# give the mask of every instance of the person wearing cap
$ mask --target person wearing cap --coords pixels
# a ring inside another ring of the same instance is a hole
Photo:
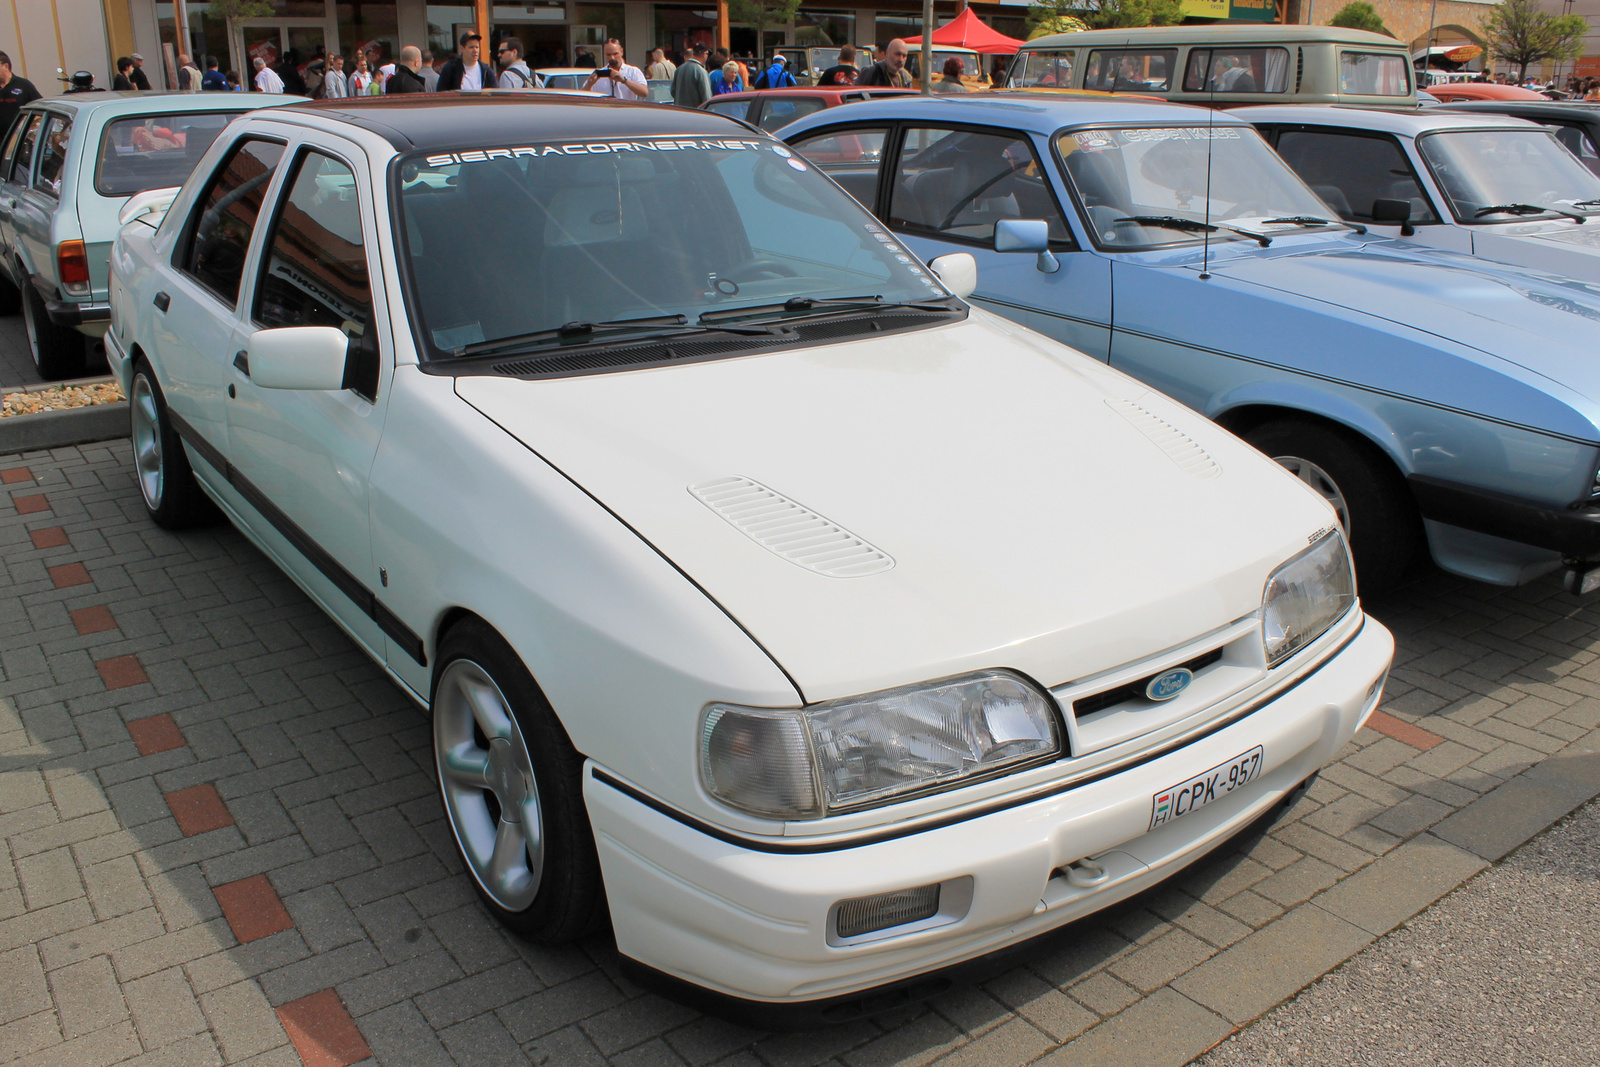
[[[130,57],[134,65],[130,75],[130,79],[134,89],[141,91],[149,91],[151,87],[148,77],[142,69],[144,61],[143,57],[138,53],[132,53]]]
[[[787,58],[780,53],[774,55],[770,66],[757,77],[752,88],[757,89],[774,89],[794,87],[798,84],[793,75],[786,70]]]
[[[491,67],[480,60],[482,36],[474,32],[469,32],[462,35],[460,42],[461,51],[459,55],[445,63],[440,72],[437,91],[444,92],[463,90],[475,91],[494,87],[497,81]]]

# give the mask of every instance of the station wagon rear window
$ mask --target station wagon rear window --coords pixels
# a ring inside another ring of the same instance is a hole
[[[1183,85],[1185,92],[1258,93],[1284,93],[1288,88],[1289,53],[1287,49],[1274,47],[1254,48],[1223,47],[1212,49],[1195,48],[1190,52]]]
[[[1398,54],[1345,51],[1340,53],[1340,91],[1342,95],[1371,96],[1393,96],[1403,97],[1411,95],[1410,64],[1406,57]]]
[[[1176,49],[1128,49],[1124,50],[1094,50],[1088,53],[1084,89],[1112,92],[1167,92],[1171,87],[1177,54]]]
[[[103,133],[96,169],[95,189],[100,195],[114,197],[129,196],[142,191],[181,185],[217,136],[242,110],[120,118],[108,123]]]

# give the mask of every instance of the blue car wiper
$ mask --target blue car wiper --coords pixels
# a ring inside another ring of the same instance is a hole
[[[1197,220],[1173,216],[1129,216],[1113,220],[1116,224],[1131,223],[1147,226],[1155,226],[1187,232],[1209,233],[1224,229],[1256,241],[1263,247],[1269,247],[1272,240],[1270,236],[1233,226],[1211,224]]]

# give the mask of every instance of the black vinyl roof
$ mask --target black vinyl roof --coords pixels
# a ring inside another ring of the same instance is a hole
[[[749,125],[706,111],[584,95],[520,91],[472,91],[456,93],[360,97],[312,102],[273,109],[267,116],[298,112],[349,123],[384,137],[399,151],[456,149],[530,141],[686,135],[747,138],[758,134]]]
[[[1541,120],[1559,120],[1600,127],[1600,108],[1590,104],[1574,102],[1519,100],[1486,100],[1482,101],[1457,101],[1430,107],[1428,111],[1461,111],[1498,114]]]

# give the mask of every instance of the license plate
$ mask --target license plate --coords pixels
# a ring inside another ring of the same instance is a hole
[[[1260,772],[1263,762],[1263,748],[1259,746],[1216,767],[1155,795],[1152,802],[1152,814],[1149,829],[1153,829],[1185,815],[1229,794],[1254,779]]]

